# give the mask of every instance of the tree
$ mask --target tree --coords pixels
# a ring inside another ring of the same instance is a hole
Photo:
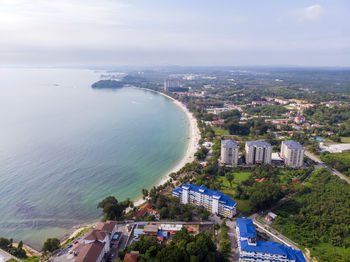
[[[145,198],[147,197],[149,193],[147,189],[142,189],[143,199],[147,199]]]
[[[232,183],[234,179],[234,177],[233,173],[226,173],[225,176],[229,183],[230,183],[230,187],[232,188]]]
[[[45,254],[45,252],[52,252],[60,248],[60,240],[56,238],[48,238],[44,243],[43,248],[42,246],[42,250]]]
[[[104,219],[107,220],[117,220],[122,216],[125,209],[133,206],[133,202],[128,199],[124,201],[119,203],[117,199],[113,196],[109,196],[105,198],[105,199],[98,203],[97,208],[102,208],[102,211],[104,215]]]

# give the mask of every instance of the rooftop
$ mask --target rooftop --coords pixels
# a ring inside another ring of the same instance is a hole
[[[95,262],[99,259],[98,258],[103,251],[105,244],[106,243],[95,242],[93,243],[92,243],[85,245],[84,246],[81,250],[77,256],[77,257],[75,260],[75,262]]]
[[[236,141],[232,140],[223,140],[222,142],[222,146],[225,148],[238,148],[238,145]]]
[[[237,205],[235,201],[229,198],[228,196],[224,195],[224,193],[206,188],[204,185],[200,186],[199,186],[192,184],[183,184],[182,187],[175,188],[173,191],[173,195],[174,193],[177,195],[181,193],[182,193],[183,188],[189,189],[189,190],[197,192],[211,196],[214,198],[218,199],[220,202],[225,204],[225,205],[233,208],[234,207]]]
[[[109,233],[113,233],[112,232],[116,226],[117,224],[117,222],[113,221],[108,221],[106,222],[100,222],[96,223],[96,229],[98,230],[105,231]]]
[[[85,240],[89,240],[96,241],[96,240],[103,241],[107,235],[107,232],[96,229],[92,229],[90,230],[89,230],[85,238]]]
[[[301,146],[301,144],[293,140],[290,140],[286,141],[281,142],[286,145],[289,149],[303,149],[305,148]]]
[[[258,147],[271,147],[271,144],[267,142],[261,140],[257,140],[255,141],[250,141],[246,142],[247,146],[249,147],[253,146]]]
[[[237,227],[239,228],[240,236],[240,247],[242,251],[248,252],[252,252],[270,254],[282,256],[286,257],[287,259],[294,260],[297,262],[306,262],[306,261],[301,251],[292,249],[292,248],[275,242],[269,241],[256,241],[256,245],[249,244],[247,239],[242,240],[242,238],[257,238],[256,230],[251,219],[237,218]],[[271,261],[281,261],[277,259]],[[249,257],[240,257],[245,258],[249,259]]]

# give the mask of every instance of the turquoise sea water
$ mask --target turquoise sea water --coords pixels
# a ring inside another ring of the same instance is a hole
[[[128,197],[135,199],[141,196],[141,188],[149,188],[158,182],[160,178],[180,160],[187,146],[188,122],[184,112],[168,99],[160,95],[147,91],[129,88],[114,90],[94,90],[89,86],[99,78],[99,73],[87,70],[55,69],[0,69],[0,236],[22,240],[39,249],[42,241],[49,237],[62,237],[72,226],[97,220],[101,214],[96,208],[97,203],[108,195],[115,195],[120,201]]]

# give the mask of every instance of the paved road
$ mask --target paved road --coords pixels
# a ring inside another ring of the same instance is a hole
[[[230,261],[238,261],[238,250],[237,245],[236,228],[236,222],[228,219],[226,220],[226,224],[229,228],[228,233],[228,237],[231,243],[231,252],[229,257],[230,259]],[[215,215],[211,215],[209,218],[210,221],[217,223],[221,225],[221,224],[223,220],[219,217]]]
[[[0,260],[1,262],[3,258],[4,261],[7,261],[11,259],[14,259],[18,261],[22,261],[21,260],[13,256],[5,251],[1,249],[0,250]]]
[[[349,184],[350,184],[350,179],[342,174],[338,171],[329,167],[315,155],[308,151],[305,151],[305,155],[314,161],[320,164],[319,168],[320,167],[324,167],[327,168],[335,175],[344,180]]]

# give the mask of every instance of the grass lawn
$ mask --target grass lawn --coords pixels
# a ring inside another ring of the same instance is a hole
[[[239,211],[247,217],[248,216],[253,213],[252,212],[250,206],[250,200],[242,200],[240,199],[236,200],[235,198],[235,200],[237,204],[237,210]]]
[[[214,131],[215,135],[223,136],[228,135],[230,135],[228,130],[218,127],[212,127],[213,131]]]
[[[341,137],[341,142],[344,143],[350,143],[350,137]]]

